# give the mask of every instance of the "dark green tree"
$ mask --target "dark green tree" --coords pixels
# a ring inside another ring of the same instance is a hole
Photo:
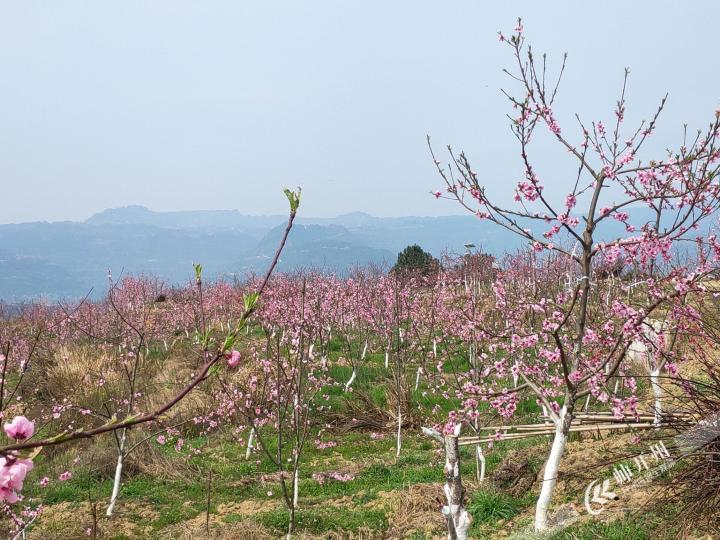
[[[405,248],[403,251],[398,254],[397,261],[391,271],[398,273],[413,273],[417,272],[423,275],[428,275],[437,272],[440,266],[438,260],[433,257],[430,253],[425,252],[419,245],[415,244]]]

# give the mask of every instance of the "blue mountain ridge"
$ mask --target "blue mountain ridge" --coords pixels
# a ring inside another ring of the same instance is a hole
[[[202,263],[206,277],[231,279],[264,269],[274,253],[285,225],[286,216],[248,216],[236,211],[194,211],[156,212],[141,206],[107,209],[82,222],[40,222],[0,225],[0,301],[19,302],[41,298],[53,300],[86,296],[99,297],[106,291],[108,269],[116,278],[124,274],[144,274],[157,276],[169,284],[183,284],[192,278],[192,262]],[[358,265],[375,264],[392,266],[399,251],[412,244],[418,244],[437,257],[446,252],[464,253],[464,244],[471,242],[488,253],[498,255],[520,248],[521,240],[509,231],[471,215],[431,217],[375,217],[360,211],[329,218],[298,218],[279,263],[279,269],[285,271],[313,268],[342,273]],[[623,234],[623,225],[609,219],[602,232],[609,239]],[[652,218],[647,209],[637,208],[632,211],[633,223],[642,224]],[[530,220],[523,225],[545,231],[546,225]]]

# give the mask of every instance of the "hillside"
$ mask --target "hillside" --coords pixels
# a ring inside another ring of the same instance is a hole
[[[0,301],[17,302],[43,297],[52,300],[89,295],[96,298],[104,293],[108,269],[116,276],[122,273],[151,274],[171,284],[182,284],[192,276],[192,262],[202,262],[208,277],[233,279],[262,269],[273,253],[285,220],[284,216],[248,216],[235,211],[197,211],[155,212],[139,205],[103,210],[83,222],[41,222],[0,225]],[[494,255],[503,255],[521,246],[518,238],[506,230],[470,215],[430,217],[413,216],[385,218],[355,212],[331,218],[299,217],[280,262],[280,269],[286,271],[313,268],[342,273],[355,266],[369,264],[392,265],[398,253],[408,245],[418,244],[438,258],[445,252],[459,254],[465,251],[464,245],[469,242]],[[646,209],[633,208],[631,221],[639,226],[653,218]],[[603,228],[608,240],[623,233],[623,224],[610,221]],[[538,224],[528,220],[525,225],[530,228]]]
[[[108,269],[116,276],[125,273],[154,275],[172,284],[182,284],[192,276],[192,262],[201,262],[209,278],[231,278],[262,269],[274,252],[277,238],[285,220],[284,216],[247,216],[235,211],[154,212],[140,205],[105,210],[82,222],[42,222],[0,225],[0,301],[17,302],[43,297],[52,300],[89,295],[97,298],[105,289]],[[503,233],[470,216],[380,218],[357,212],[330,218],[299,218],[280,263],[280,269],[320,268],[341,273],[357,265],[393,263],[398,252],[408,245],[417,243],[437,256],[447,250],[461,254],[464,243],[471,242],[497,254],[505,251],[511,244]]]

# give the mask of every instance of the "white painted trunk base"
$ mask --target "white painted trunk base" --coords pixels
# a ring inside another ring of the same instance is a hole
[[[654,397],[654,425],[660,425],[662,418],[662,395],[663,391],[660,385],[660,370],[653,370],[650,375],[650,379]]]
[[[298,509],[299,489],[299,469],[296,464],[295,468],[293,482],[293,507]]]
[[[399,457],[401,452],[401,436],[402,418],[402,414],[401,409],[402,408],[398,407],[397,422],[397,429],[396,452],[396,457]]]
[[[565,448],[567,440],[567,434],[563,433],[563,429],[562,425],[565,411],[563,410],[560,417],[560,421],[556,425],[556,429],[550,453],[546,462],[541,490],[536,506],[535,519],[535,531],[542,531],[548,529],[548,517],[550,505],[556,484],[559,467]]]
[[[448,523],[448,540],[467,540],[472,519],[464,507],[464,489],[462,483],[459,459],[459,447],[457,438],[460,434],[461,426],[457,425],[453,435],[444,437],[446,457],[445,471],[446,482],[444,488],[447,503],[441,510]]]
[[[121,485],[123,467],[124,465],[124,454],[126,439],[126,430],[123,430],[118,449],[118,458],[114,477],[114,481],[109,505],[106,511],[106,516],[112,516],[119,493]]]
[[[253,426],[251,428],[246,449],[245,458],[247,460],[249,460],[253,448],[255,431]]]
[[[476,445],[476,477],[478,482],[481,483],[485,480],[486,463],[486,459],[482,450],[481,444]]]
[[[349,379],[345,384],[344,391],[347,392],[349,391],[356,377],[356,371],[354,367],[351,375]]]

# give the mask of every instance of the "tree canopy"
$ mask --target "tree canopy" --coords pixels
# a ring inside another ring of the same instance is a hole
[[[422,249],[420,245],[415,244],[407,247],[401,252],[398,255],[396,263],[392,269],[392,272],[408,273],[413,272],[418,272],[425,276],[437,272],[440,266],[439,261],[430,254]]]

